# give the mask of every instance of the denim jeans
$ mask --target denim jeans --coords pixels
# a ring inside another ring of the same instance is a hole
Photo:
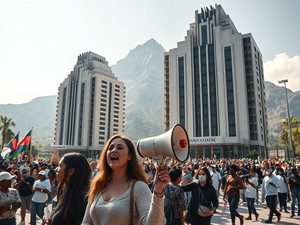
[[[261,202],[262,204],[265,200],[265,189],[263,184],[262,186],[261,193],[262,191],[261,196]]]
[[[268,206],[270,210],[269,215],[269,219],[267,220],[272,221],[273,216],[274,212],[278,218],[279,215],[281,215],[276,209],[276,207],[277,195],[268,195],[270,196],[266,196],[267,206]]]
[[[238,196],[228,197],[228,201],[230,209],[231,218],[232,224],[235,224],[235,217],[240,217],[240,215],[236,210],[238,207],[238,205],[240,197],[238,194]]]
[[[260,202],[259,201],[258,197],[259,195],[259,185],[257,185],[256,188],[256,203]]]
[[[44,209],[46,205],[46,202],[42,203],[38,203],[38,202],[31,201],[31,217],[30,224],[32,225],[36,225],[36,215],[37,215],[44,221],[43,217],[44,215]]]
[[[257,214],[254,204],[255,198],[247,198],[247,205],[250,218],[252,214],[256,215]]]
[[[0,220],[0,224],[3,225],[16,225],[16,218],[14,217],[12,218],[8,218]]]
[[[292,189],[291,192],[292,203],[291,204],[291,215],[294,215],[295,211],[295,204],[297,200],[298,203],[298,216],[300,216],[300,190],[296,189]]]

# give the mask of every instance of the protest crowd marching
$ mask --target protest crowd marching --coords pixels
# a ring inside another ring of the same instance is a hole
[[[183,164],[172,159],[166,159],[164,167],[156,164],[155,160],[148,158],[138,158],[135,153],[130,141],[120,136],[110,138],[99,159],[87,158],[79,153],[68,153],[60,157],[59,163],[53,163],[49,158],[32,160],[27,155],[3,160],[0,167],[0,224],[28,224],[35,225],[38,217],[42,224],[109,224],[120,221],[119,224],[166,224],[170,225],[199,224],[210,224],[214,213],[224,213],[225,208],[219,207],[219,201],[224,201],[225,205],[230,212],[232,225],[237,222],[241,225],[245,223],[257,220],[260,216],[256,209],[256,204],[262,204],[270,210],[268,218],[263,218],[265,223],[280,222],[282,213],[288,213],[291,218],[300,217],[300,159],[295,159],[294,165],[287,161],[276,159],[190,159]],[[248,209],[248,215],[239,213],[239,204],[246,204]],[[17,221],[15,213],[20,210],[21,219]],[[30,212],[30,221],[25,221],[27,212]],[[128,212],[126,207],[131,208]],[[123,221],[128,219],[128,223]]]

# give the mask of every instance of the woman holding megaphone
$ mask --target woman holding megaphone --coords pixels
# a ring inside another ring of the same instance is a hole
[[[82,225],[92,225],[131,224],[141,224],[145,225],[156,224],[165,224],[164,211],[164,201],[162,192],[165,186],[169,183],[170,179],[168,175],[168,171],[166,166],[158,166],[154,182],[153,195],[147,185],[147,180],[146,175],[142,167],[137,158],[135,149],[133,143],[128,139],[120,135],[115,135],[108,140],[104,147],[99,160],[98,167],[99,172],[93,180],[88,195],[89,201],[86,210]]]

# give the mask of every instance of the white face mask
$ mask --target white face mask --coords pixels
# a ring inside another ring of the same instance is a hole
[[[199,175],[198,178],[200,182],[202,182],[206,181],[206,175]]]

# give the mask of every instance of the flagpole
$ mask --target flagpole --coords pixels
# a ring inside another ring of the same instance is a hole
[[[29,165],[31,163],[32,149],[32,136],[33,126],[31,129],[31,141],[30,145],[29,158]]]

